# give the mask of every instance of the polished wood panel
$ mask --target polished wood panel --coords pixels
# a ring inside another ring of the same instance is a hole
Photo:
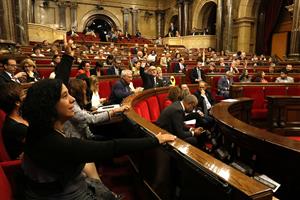
[[[270,131],[278,133],[287,136],[291,135],[296,136],[294,135],[300,136],[300,96],[267,96],[268,106],[269,111],[268,114],[268,119],[269,127]]]
[[[247,104],[253,100],[246,98],[241,98],[236,102],[222,102],[216,105],[211,109],[211,113],[221,128],[224,136],[224,140],[235,145],[236,147],[236,154],[232,156],[245,161],[251,163],[255,173],[266,174],[276,181],[280,183],[281,185],[276,195],[278,195],[279,199],[294,199],[294,197],[299,196],[298,190],[300,185],[299,184],[300,176],[298,172],[300,163],[300,142],[292,140],[287,138],[253,126],[233,116],[230,112],[231,108],[243,104]],[[241,155],[243,151],[250,152],[251,158],[246,158]]]
[[[181,159],[184,161],[175,163],[180,166],[179,170],[182,168],[188,168],[182,172],[185,172],[191,170],[195,172],[201,171],[200,175],[195,174],[192,180],[197,182],[198,179],[209,176],[214,177],[214,180],[231,187],[231,191],[229,195],[230,199],[272,199],[272,191],[265,186],[230,166],[225,164],[208,154],[189,144],[178,138],[173,142],[168,144],[166,147],[172,154],[175,154],[177,159]],[[145,91],[142,93],[131,96],[125,99],[124,104],[130,105],[130,110],[125,113],[126,117],[136,126],[150,134],[168,133],[154,124],[141,117],[134,111],[133,107],[140,101],[149,97],[162,93],[167,93],[168,88],[156,88]],[[207,191],[203,190],[200,191],[196,189],[193,191],[194,197],[201,193],[205,194],[205,192],[210,193],[216,192],[216,187],[215,190],[211,190]],[[196,182],[186,182],[185,188],[193,187]],[[140,173],[147,177],[140,167],[139,169]],[[148,162],[152,163],[151,158],[147,157]],[[197,186],[198,188],[202,188],[202,186]],[[150,187],[151,183],[149,183]]]

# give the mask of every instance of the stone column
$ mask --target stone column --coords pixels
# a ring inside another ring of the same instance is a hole
[[[251,39],[251,35],[252,25],[254,23],[254,19],[249,17],[242,17],[244,18],[240,18],[236,19],[236,24],[238,32],[238,39],[237,43],[238,45],[237,50],[243,51],[247,52],[247,53],[252,51],[250,48]]]
[[[222,19],[223,14],[222,14],[223,9],[223,5],[222,0],[217,0],[217,8],[216,25],[216,50],[219,51],[223,50],[223,43],[222,45],[223,40],[222,35],[223,37],[222,21],[223,17]]]
[[[157,28],[157,38],[161,36],[162,38],[164,35],[164,20],[165,12],[161,10],[157,10],[156,12]]]
[[[22,45],[25,45],[29,43],[28,31],[27,10],[27,2],[23,0],[16,0],[14,10],[15,8],[15,22],[16,38],[16,42]]]
[[[67,8],[66,2],[59,2],[57,3],[59,10],[59,29],[65,30],[66,28],[66,6]]]
[[[178,27],[177,27],[180,34],[182,35],[183,33],[183,25],[182,27],[183,19],[183,11],[182,13],[183,7],[182,0],[178,0],[177,4],[178,2]]]
[[[300,0],[294,0],[293,13],[293,18],[291,35],[290,44],[290,51],[289,58],[295,60],[300,60]]]
[[[70,3],[70,7],[71,23],[71,30],[77,31],[77,11],[78,3],[76,2],[72,2]]]
[[[132,35],[135,35],[137,30],[138,30],[138,9],[133,9],[131,10],[132,14]]]
[[[225,20],[224,20],[226,24],[226,33],[225,37],[227,38],[223,38],[225,43],[223,43],[223,50],[227,50],[232,51],[232,43],[233,25],[232,10],[233,0],[224,0],[227,2],[223,4],[226,5],[226,11],[228,12],[224,12],[224,16],[223,14]]]
[[[129,8],[124,8],[122,9],[123,17],[123,31],[125,35],[126,31],[128,33],[129,20],[130,12]]]
[[[33,1],[31,0],[26,0],[27,15],[27,18],[29,23],[33,23]]]
[[[189,2],[190,4],[189,0],[185,0],[183,4],[184,5],[183,7],[184,13],[183,30],[183,35],[188,35],[189,33],[188,27],[189,19]]]

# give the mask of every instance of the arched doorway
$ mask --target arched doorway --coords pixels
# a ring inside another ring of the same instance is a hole
[[[199,14],[199,22],[198,27],[203,30],[206,30],[206,34],[215,35],[216,33],[216,16],[217,6],[215,2],[210,1],[205,4],[204,5],[201,10]]]
[[[88,19],[84,30],[89,29],[87,30],[91,30],[98,34],[99,34],[101,41],[106,41],[106,35],[113,29],[117,28],[116,25],[113,20],[109,17],[105,15],[99,14],[97,14],[92,16]]]

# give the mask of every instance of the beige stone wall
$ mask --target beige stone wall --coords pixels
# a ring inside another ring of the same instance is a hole
[[[29,41],[43,42],[41,41],[46,40],[47,40],[51,43],[59,39],[59,40],[63,40],[66,33],[65,31],[59,30],[56,29],[46,25],[36,24],[28,23],[28,25]]]
[[[209,47],[216,48],[216,36],[210,35],[198,35],[194,36],[190,36],[174,37],[165,38],[164,37],[163,42],[170,45],[183,45],[188,48],[207,48]]]

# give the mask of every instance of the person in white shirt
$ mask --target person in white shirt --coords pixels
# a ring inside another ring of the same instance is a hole
[[[99,81],[97,77],[98,76],[92,75],[90,78],[90,88],[92,92],[92,96],[91,100],[92,110],[95,109],[96,109],[101,106],[106,102],[107,102],[107,99],[105,98],[100,98],[99,91]]]
[[[39,46],[35,46],[33,49],[33,51],[34,53],[30,55],[33,57],[45,57],[45,55],[41,53],[41,48]]]
[[[286,69],[283,69],[280,74],[280,77],[277,77],[275,81],[277,83],[294,83],[294,79],[293,78],[288,76],[288,71],[287,73]]]

